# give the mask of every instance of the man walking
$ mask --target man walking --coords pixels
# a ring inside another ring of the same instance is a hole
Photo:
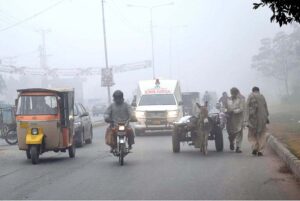
[[[242,153],[241,148],[242,141],[243,135],[244,116],[245,104],[245,100],[242,96],[237,88],[234,87],[230,90],[231,96],[228,100],[227,115],[227,131],[229,135],[230,147],[231,151],[235,149],[235,143],[236,145],[236,153]]]
[[[266,140],[266,126],[269,122],[268,118],[269,114],[267,105],[266,101],[264,97],[260,92],[259,88],[257,87],[253,87],[252,92],[249,96],[247,100],[247,116],[246,116],[248,131],[248,138],[249,140],[252,144],[252,154],[255,155],[259,156],[263,156],[262,150],[263,150]]]

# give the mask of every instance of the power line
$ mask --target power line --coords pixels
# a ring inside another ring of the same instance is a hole
[[[34,18],[44,13],[60,4],[64,1],[66,0],[61,0],[47,7],[36,13],[35,14],[23,19],[23,20],[17,22],[9,26],[2,29],[0,29],[0,32],[2,32],[17,26]]]

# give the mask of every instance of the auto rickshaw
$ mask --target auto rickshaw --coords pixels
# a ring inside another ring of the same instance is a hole
[[[49,151],[60,152],[64,152],[68,151],[70,159],[75,157],[75,144],[73,139],[74,135],[74,89],[52,89],[32,88],[30,89],[21,89],[17,90],[18,94],[18,98],[16,101],[17,108],[16,117],[17,125],[18,145],[20,150],[26,151],[27,159],[31,159],[33,165],[39,163],[39,156],[43,153]]]

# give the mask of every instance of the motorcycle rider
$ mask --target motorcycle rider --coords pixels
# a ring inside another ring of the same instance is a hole
[[[106,129],[106,137],[112,137],[108,135],[113,135],[112,126],[113,123],[124,122],[128,121],[129,120],[134,119],[132,112],[131,106],[125,102],[124,101],[124,96],[122,91],[120,90],[116,90],[113,94],[113,99],[114,103],[111,104],[107,109],[104,114],[104,118],[105,122],[112,124]],[[128,146],[129,150],[132,149],[132,145],[134,144],[134,134],[132,129],[129,125],[128,127],[129,127],[127,134],[128,140]],[[113,142],[107,143],[107,144],[111,146],[111,152],[113,151],[116,145],[116,138],[112,136]]]

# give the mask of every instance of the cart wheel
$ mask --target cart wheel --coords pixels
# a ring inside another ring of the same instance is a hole
[[[173,152],[176,153],[180,152],[180,141],[178,133],[176,128],[175,127],[172,135],[172,140]]]
[[[17,136],[17,132],[14,130],[10,130],[6,133],[5,137],[5,141],[10,145],[14,145],[17,144],[18,140]]]
[[[69,155],[70,158],[74,158],[75,157],[76,149],[74,142],[68,149]]]
[[[215,143],[216,151],[219,152],[223,151],[223,136],[222,129],[218,127],[219,128],[217,128],[214,130],[215,134],[214,132],[215,136]]]
[[[38,164],[39,162],[39,155],[38,146],[34,145],[30,147],[30,153],[32,164]]]
[[[27,148],[26,153],[26,155],[27,159],[31,159],[30,149],[29,151]]]

